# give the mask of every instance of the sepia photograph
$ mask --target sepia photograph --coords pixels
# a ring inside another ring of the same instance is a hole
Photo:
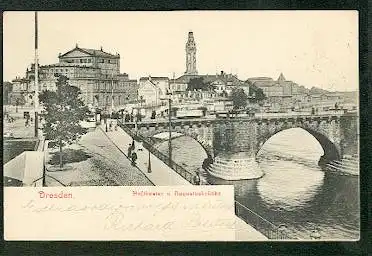
[[[51,200],[72,197],[65,189],[69,187],[101,187],[138,186],[135,196],[150,196],[145,187],[164,186],[199,186],[204,189],[199,196],[215,196],[214,186],[229,185],[233,187],[235,239],[241,241],[287,240],[294,241],[358,241],[360,236],[359,123],[358,11],[252,11],[88,12],[8,11],[3,16],[3,187],[35,187],[39,198]]]

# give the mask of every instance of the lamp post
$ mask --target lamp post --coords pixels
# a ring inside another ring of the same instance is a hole
[[[152,172],[151,167],[151,156],[149,148],[148,151],[148,173],[151,173]]]
[[[107,111],[105,111],[105,115],[104,119],[105,125],[105,131],[108,132],[107,119]]]
[[[135,136],[137,139],[138,133],[138,109],[137,107],[136,116],[134,117],[135,119]]]
[[[113,75],[112,73],[111,88],[111,107],[110,116],[112,119],[112,114],[114,110],[114,99],[113,90],[114,84]]]
[[[39,94],[38,89],[39,91],[38,84],[38,19],[37,12],[35,12],[35,65],[34,69],[35,75],[35,89],[34,102],[35,122],[35,130],[34,128],[35,137],[38,137],[38,114],[39,100],[38,98]]]
[[[169,126],[169,138],[168,143],[169,161],[169,165],[171,168],[172,164],[172,146],[171,141],[172,137],[171,132],[172,127],[171,120],[171,94],[172,96],[171,90],[170,83],[168,86],[168,105],[169,109],[168,107]],[[173,74],[173,85],[174,83],[174,72]]]

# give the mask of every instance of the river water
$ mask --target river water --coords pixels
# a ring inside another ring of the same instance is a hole
[[[304,130],[298,128],[294,128],[280,132],[267,141],[257,155],[258,166],[265,174],[261,179],[253,180],[227,181],[213,177],[206,173],[202,173],[210,184],[230,184],[235,186],[235,199],[264,218],[277,225],[285,224],[290,235],[309,240],[312,229],[317,228],[322,239],[358,239],[359,235],[359,177],[353,176],[344,176],[334,173],[324,172],[317,164],[319,157],[323,154],[323,150],[317,140]],[[189,137],[183,136],[172,140],[173,149],[172,153],[174,161],[182,165],[190,171],[194,171],[201,167],[202,162],[207,156],[204,150],[196,141]],[[156,145],[160,151],[167,153],[168,147],[167,141]],[[226,154],[226,158],[234,156]]]

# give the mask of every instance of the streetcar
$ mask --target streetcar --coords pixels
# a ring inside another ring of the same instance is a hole
[[[176,114],[176,118],[182,119],[183,118],[198,118],[202,117],[206,115],[206,108],[199,104],[192,104],[188,105],[181,105],[177,107]]]

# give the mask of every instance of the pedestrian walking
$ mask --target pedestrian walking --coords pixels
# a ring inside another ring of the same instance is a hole
[[[155,119],[156,117],[156,111],[153,110],[151,114],[151,119]]]
[[[136,152],[133,152],[131,156],[132,164],[132,166],[135,166],[136,165],[136,161],[138,157],[137,156]]]
[[[132,150],[136,149],[135,148],[135,142],[136,141],[132,140]]]
[[[132,148],[132,144],[129,144],[128,149],[128,155],[127,153],[128,158],[131,158]]]
[[[193,183],[196,185],[200,185],[200,179],[199,172],[197,171],[195,176],[193,178]]]

